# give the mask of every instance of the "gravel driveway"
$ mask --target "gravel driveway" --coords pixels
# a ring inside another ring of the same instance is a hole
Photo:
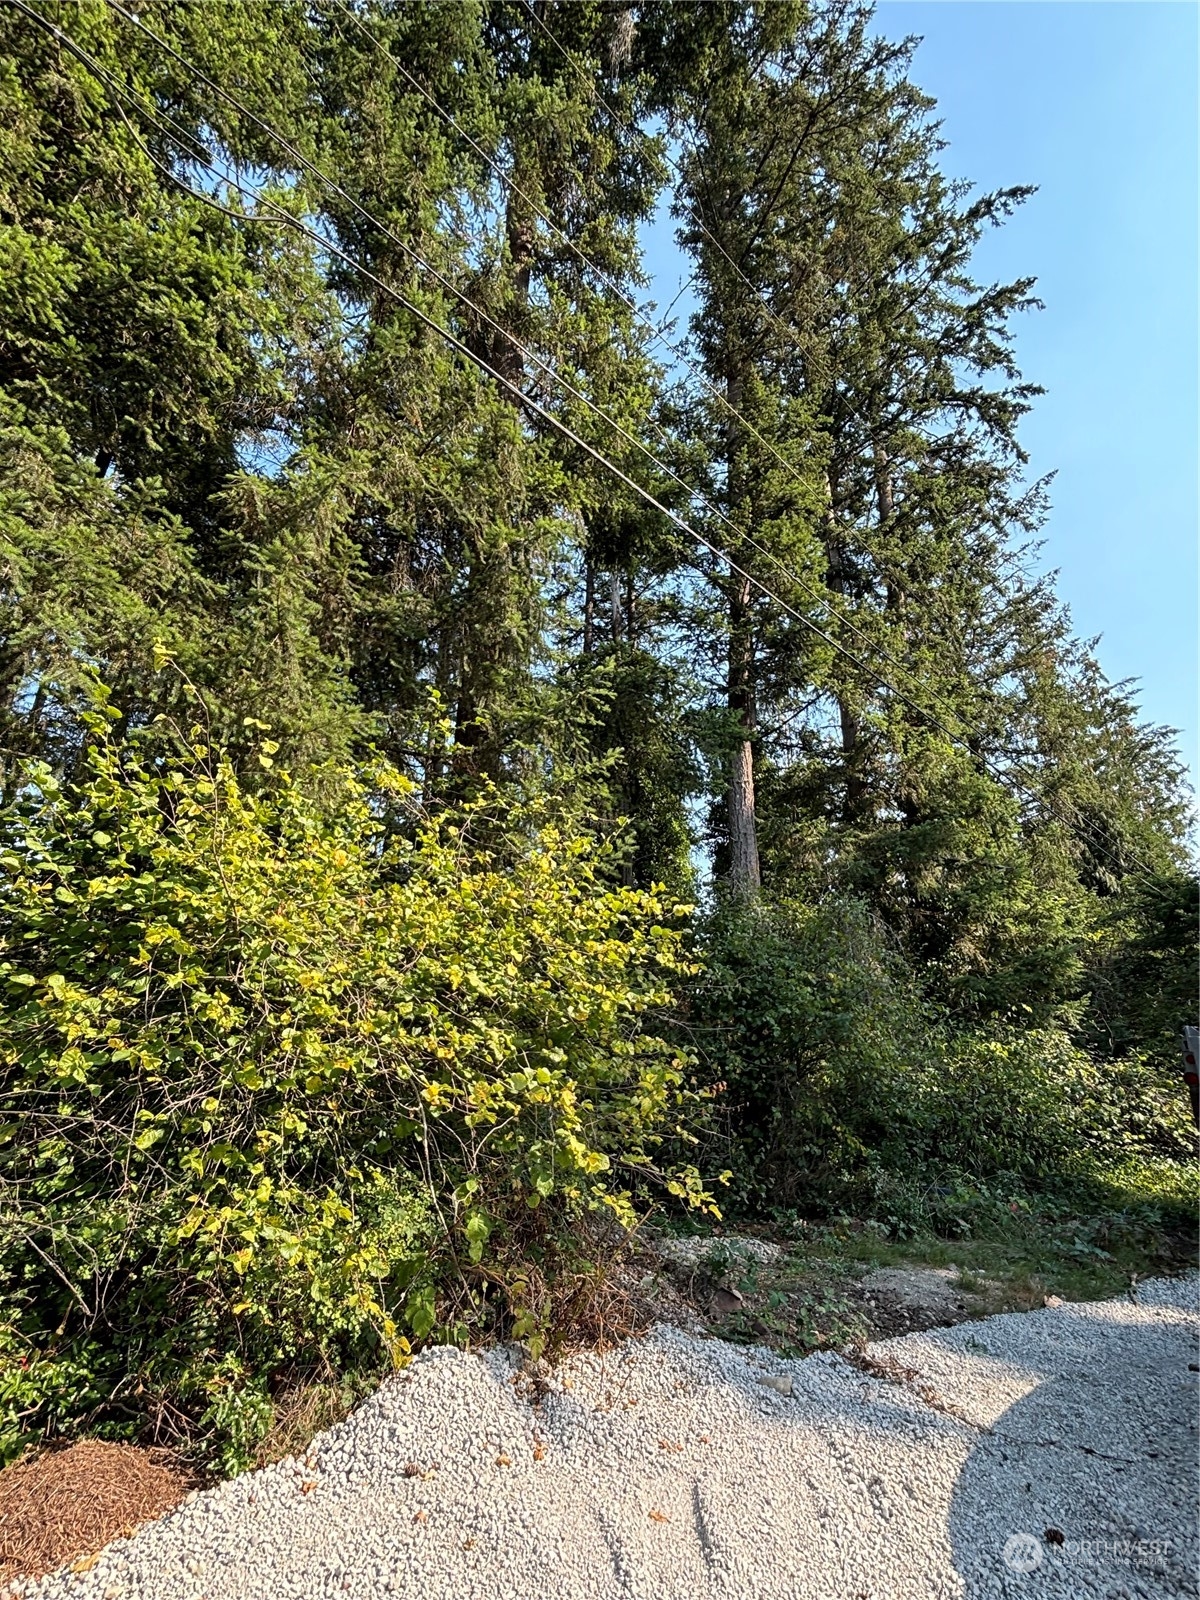
[[[867,1371],[829,1354],[797,1362],[664,1328],[605,1357],[579,1357],[559,1370],[536,1407],[510,1355],[431,1350],[313,1445],[308,1455],[204,1492],[130,1541],[116,1541],[85,1575],[49,1577],[26,1594],[75,1600],[227,1600],[397,1595],[419,1600],[708,1600],[860,1600],[1008,1595],[1144,1597],[1197,1595],[1197,1281],[1148,1282],[1131,1298],[991,1318],[870,1346]]]

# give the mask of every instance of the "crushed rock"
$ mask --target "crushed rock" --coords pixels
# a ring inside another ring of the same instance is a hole
[[[958,1273],[956,1267],[915,1269],[881,1268],[868,1273],[859,1283],[859,1290],[863,1297],[909,1314],[913,1321],[919,1320],[927,1325],[957,1320],[966,1313],[966,1303],[958,1287]]]
[[[690,1237],[659,1235],[652,1241],[652,1248],[669,1267],[680,1272],[710,1271],[727,1265],[732,1267],[752,1261],[761,1266],[769,1266],[778,1262],[784,1253],[780,1246],[769,1241],[753,1237],[734,1235],[709,1235]]]
[[[305,1454],[201,1493],[159,1522],[108,1546],[86,1573],[60,1572],[26,1590],[30,1600],[369,1600],[522,1600],[547,1592],[564,1600],[981,1600],[1037,1594],[1047,1600],[1103,1600],[1195,1595],[1197,1463],[1197,1278],[1139,1284],[1137,1298],[1067,1305],[924,1332],[867,1347],[880,1375],[828,1352],[797,1361],[663,1326],[604,1355],[579,1354],[557,1369],[555,1387],[534,1404],[522,1386],[521,1352],[429,1349]]]

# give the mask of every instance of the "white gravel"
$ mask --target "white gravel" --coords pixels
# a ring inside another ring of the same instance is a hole
[[[686,1272],[726,1265],[744,1267],[751,1261],[760,1266],[770,1266],[785,1254],[778,1244],[753,1237],[735,1235],[675,1236],[664,1234],[651,1239],[652,1246],[659,1256],[676,1270]]]
[[[934,1600],[943,1596],[1159,1597],[1197,1594],[1197,1281],[1146,1282],[1136,1297],[999,1317],[879,1343],[869,1353],[899,1375],[887,1382],[828,1354],[794,1362],[664,1328],[605,1357],[575,1358],[536,1408],[520,1391],[512,1355],[431,1350],[313,1445],[308,1456],[218,1486],[106,1551],[85,1575],[56,1574],[24,1592],[47,1600],[236,1600],[397,1595],[429,1600],[705,1600],[705,1596],[771,1600]]]

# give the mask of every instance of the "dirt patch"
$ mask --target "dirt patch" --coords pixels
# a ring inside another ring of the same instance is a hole
[[[960,1290],[957,1268],[880,1268],[868,1273],[858,1284],[857,1293],[876,1337],[900,1334],[956,1323],[973,1316],[966,1297]]]
[[[662,1237],[652,1242],[660,1267],[659,1286],[673,1289],[709,1331],[733,1341],[761,1342],[790,1357],[821,1347],[838,1349],[973,1319],[1010,1306],[991,1305],[997,1285],[951,1266],[917,1264],[869,1269],[863,1264],[835,1255],[819,1255],[763,1239],[712,1235],[678,1240]]]
[[[199,1482],[167,1452],[89,1439],[15,1464],[0,1472],[0,1584],[18,1577],[40,1577],[65,1563],[74,1562],[83,1571],[93,1555],[114,1538],[131,1534],[141,1524],[160,1517],[177,1505]]]

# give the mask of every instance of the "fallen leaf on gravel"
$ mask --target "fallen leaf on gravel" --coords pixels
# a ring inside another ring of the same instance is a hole
[[[659,1450],[678,1453],[682,1451],[683,1445],[661,1438],[658,1441]]]
[[[506,1467],[511,1466],[512,1462],[509,1455],[503,1453],[497,1456],[496,1461],[496,1466]]]
[[[301,1492],[304,1494],[310,1494],[317,1486],[316,1480],[307,1480],[301,1484]]]
[[[71,1572],[77,1574],[87,1572],[98,1562],[100,1553],[96,1552],[79,1558],[72,1562],[70,1568]]]
[[[1065,1536],[1059,1529],[1051,1527],[1044,1530],[1044,1536],[1045,1542],[1052,1545],[1061,1546],[1065,1543]]]
[[[420,1522],[422,1523],[428,1520],[428,1512],[423,1508],[414,1513],[413,1522],[416,1523]]]
[[[476,1547],[478,1540],[476,1537],[471,1537],[464,1541],[462,1547],[463,1551],[468,1551]]]
[[[670,1521],[669,1516],[656,1508],[652,1508],[648,1514],[649,1519],[657,1523],[665,1523]]]
[[[540,1461],[544,1459],[546,1455],[546,1451],[541,1442],[536,1442],[532,1453],[534,1461]]]

